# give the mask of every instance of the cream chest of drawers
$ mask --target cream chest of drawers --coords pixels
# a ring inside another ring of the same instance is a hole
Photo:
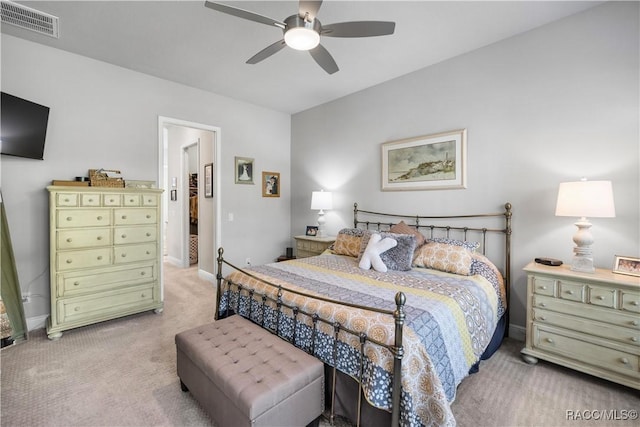
[[[301,235],[294,237],[296,241],[296,254],[297,258],[304,258],[319,255],[325,251],[330,246],[334,243],[336,238],[331,236],[323,237]]]
[[[612,273],[598,268],[594,274],[572,272],[568,266],[552,267],[531,263],[524,270],[528,273],[527,304],[526,347],[520,352],[527,363],[536,363],[538,358],[546,360],[631,387],[640,389],[640,278]]]
[[[48,190],[50,199],[50,262],[51,314],[47,323],[47,334],[50,339],[60,338],[65,330],[148,310],[162,311],[160,267],[161,248],[160,243],[160,213],[162,190],[92,187],[72,187],[50,186]]]

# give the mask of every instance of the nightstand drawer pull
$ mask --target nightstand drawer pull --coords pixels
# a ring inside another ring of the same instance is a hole
[[[633,302],[632,300],[630,304],[634,306],[638,306],[640,304],[639,302],[634,300]]]
[[[539,288],[542,290],[546,290],[548,288],[545,286],[540,286]]]
[[[638,337],[634,337],[636,336],[632,337],[629,339],[633,342],[638,342]]]
[[[573,290],[569,290],[566,292],[570,295],[573,295],[574,293],[574,291]]]
[[[549,343],[553,344],[554,342],[555,341],[551,338],[546,338],[546,341]]]
[[[628,365],[629,363],[629,359],[628,359],[624,357],[620,359],[620,362],[623,364]]]
[[[631,320],[631,325],[636,326],[638,326],[640,324],[637,320],[633,320],[632,322]]]
[[[538,305],[541,307],[546,307],[546,303],[542,302]]]
[[[599,295],[595,297],[597,298],[596,299],[600,300],[604,300],[604,296],[600,295]]]

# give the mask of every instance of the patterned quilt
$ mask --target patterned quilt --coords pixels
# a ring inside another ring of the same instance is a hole
[[[266,265],[249,269],[253,275],[288,288],[356,304],[390,310],[395,310],[394,296],[399,290],[406,294],[406,320],[403,336],[402,384],[400,424],[404,426],[437,426],[456,425],[449,405],[455,398],[456,388],[468,374],[470,367],[480,359],[506,306],[504,288],[500,274],[488,260],[480,255],[475,257],[471,276],[463,276],[417,267],[409,271],[389,271],[385,273],[359,269],[356,258],[326,253],[320,256]],[[329,325],[320,324],[315,340],[315,356],[362,382],[365,398],[374,406],[390,412],[393,356],[387,349],[371,343],[365,346],[365,362],[360,370],[358,337],[338,335],[337,354],[334,350],[334,331]],[[359,332],[363,332],[380,342],[393,344],[395,325],[391,316],[370,312],[312,299],[285,292],[283,301]],[[290,338],[294,334],[305,350],[311,349],[312,327],[310,318],[293,323],[292,316],[282,321],[280,335]],[[244,297],[239,300],[237,293],[227,292],[221,295],[219,311],[239,307],[242,315],[260,312],[261,302]],[[225,279],[275,296],[275,291],[261,282],[236,270]],[[268,308],[265,316],[275,319],[275,309]]]

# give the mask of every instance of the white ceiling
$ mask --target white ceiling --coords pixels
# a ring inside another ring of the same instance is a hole
[[[286,48],[259,64],[247,65],[245,61],[266,46],[282,38],[282,30],[204,8],[204,1],[18,1],[28,6],[60,17],[60,39],[55,39],[8,25],[2,25],[2,32],[179,83],[288,113],[296,113],[532,29],[602,3],[593,1],[365,1],[325,0],[317,17],[324,24],[356,20],[383,20],[396,22],[395,35],[367,38],[322,38],[321,43],[330,51],[341,70],[334,74],[327,75],[307,53]],[[223,1],[227,4],[280,20],[297,13],[297,1]]]

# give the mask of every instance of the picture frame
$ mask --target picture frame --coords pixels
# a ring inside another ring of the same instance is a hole
[[[280,173],[276,172],[262,171],[262,197],[280,197],[281,186],[280,179]]]
[[[449,189],[464,189],[467,185],[466,179],[467,155],[466,151],[467,137],[465,128],[451,131],[383,143],[381,144],[382,164],[382,191],[432,190]]]
[[[213,163],[209,163],[204,165],[204,198],[213,198]]]
[[[253,174],[254,164],[254,159],[246,157],[235,157],[235,166],[234,170],[235,176],[235,184],[254,184]]]
[[[318,226],[307,226],[306,229],[305,235],[308,236],[313,236],[313,237],[317,236],[318,230]]]
[[[640,277],[640,258],[627,256],[623,256],[615,255],[614,258],[613,273],[623,274],[627,275]]]

